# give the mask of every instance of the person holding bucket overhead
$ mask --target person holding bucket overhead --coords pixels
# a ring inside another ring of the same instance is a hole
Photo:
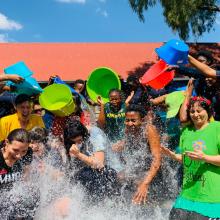
[[[42,117],[38,116],[39,115],[32,114],[32,103],[31,99],[28,95],[22,94],[21,94],[16,97],[15,102],[16,113],[8,116],[6,116],[0,119],[0,139],[1,141],[5,139],[11,131],[12,131],[18,128],[23,128],[29,131],[30,130],[36,126],[41,127],[45,127]]]

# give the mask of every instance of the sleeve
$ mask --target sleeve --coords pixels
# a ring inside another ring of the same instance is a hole
[[[0,141],[1,141],[5,140],[7,136],[6,132],[7,128],[6,130],[6,124],[4,120],[5,119],[0,119]]]
[[[105,147],[107,144],[104,132],[100,129],[96,127],[92,127],[90,130],[90,141],[93,146],[93,152],[104,151],[105,151]]]
[[[204,76],[196,69],[183,66],[180,66],[178,70],[178,73],[185,76],[192,77],[196,79],[200,78],[204,78]]]
[[[180,153],[184,153],[184,147],[183,149],[184,146],[183,145],[185,133],[185,131],[187,127],[183,128],[180,135],[179,146],[178,150]]]

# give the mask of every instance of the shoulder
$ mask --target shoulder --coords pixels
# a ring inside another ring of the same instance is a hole
[[[17,118],[17,114],[13,114],[11,115],[6,116],[2,118],[1,117],[1,122],[7,122],[15,120]]]

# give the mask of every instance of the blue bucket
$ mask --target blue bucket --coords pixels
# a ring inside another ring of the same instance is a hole
[[[168,64],[170,65],[174,65],[187,64],[188,62],[188,57],[189,49],[188,45],[183,42],[183,41],[172,39],[162,46],[160,48],[156,48],[155,50],[158,56]]]
[[[16,74],[22,77],[23,78],[25,78],[33,75],[33,73],[26,65],[22,60],[21,62],[19,62],[8,67],[4,69],[4,73],[7,74]]]
[[[187,87],[188,86],[182,86],[184,87],[179,87],[174,90],[176,91],[186,91]],[[192,97],[193,96],[197,96],[195,89],[193,89]]]
[[[78,94],[75,90],[63,81],[58,77],[55,77],[54,82],[56,84],[63,84],[69,87],[72,93],[77,94]]]
[[[10,86],[11,85],[15,87],[16,87],[16,93],[21,94],[34,95],[41,93],[43,90],[38,83],[35,78],[31,77],[27,77],[22,83],[14,84],[16,83],[9,82],[6,84]]]

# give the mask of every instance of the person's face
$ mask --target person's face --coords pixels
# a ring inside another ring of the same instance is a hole
[[[208,87],[209,87],[213,86],[216,82],[216,79],[212,78],[206,78],[205,81],[206,79],[206,83]]]
[[[42,157],[45,151],[45,148],[43,143],[39,143],[39,142],[32,141],[29,146],[32,148],[34,154],[35,155],[33,156]]]
[[[209,63],[208,59],[204,56],[199,56],[197,59],[198,61],[207,65],[209,64]]]
[[[119,93],[117,92],[112,92],[111,94],[110,92],[109,98],[111,105],[114,105],[112,106],[116,107],[120,106],[121,101],[121,97]]]
[[[30,118],[29,117],[32,111],[32,104],[30,102],[26,101],[27,102],[24,102],[16,106],[16,109],[19,116],[20,117],[24,119]]]
[[[135,112],[131,111],[133,112],[127,112],[126,114],[125,123],[126,129],[130,131],[134,131],[141,126],[143,121],[141,117],[139,112]]]
[[[206,110],[199,105],[199,102],[196,102],[191,106],[190,111],[190,116],[193,123],[195,125],[201,126],[207,123],[208,121],[208,114]]]
[[[34,115],[35,114],[36,114],[40,116],[43,116],[45,112],[44,113],[44,109],[38,104],[35,104],[33,108]]]
[[[8,155],[8,157],[10,160],[15,162],[22,158],[22,157],[26,155],[28,148],[29,144],[27,143],[23,143],[19,141],[15,141],[15,140],[10,143],[8,142],[10,141],[6,140],[6,144],[5,148]]]
[[[76,137],[71,139],[71,140],[74,144],[78,144],[79,145],[83,143],[83,136],[78,136]]]
[[[80,94],[83,90],[85,85],[80,83],[77,83],[75,86],[75,88]]]

